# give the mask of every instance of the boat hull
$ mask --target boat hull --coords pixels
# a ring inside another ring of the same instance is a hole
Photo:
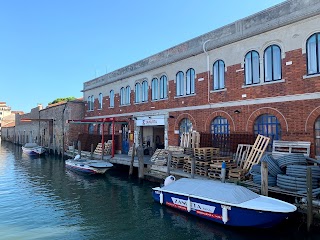
[[[22,148],[23,153],[25,153],[27,155],[35,156],[36,155],[41,155],[45,153],[46,151],[46,149],[40,146],[31,148],[23,147]]]
[[[176,209],[214,222],[231,226],[242,227],[246,227],[269,228],[274,226],[278,224],[284,220],[289,216],[289,213],[273,212],[256,210],[252,209],[247,209],[230,205],[221,203],[213,202],[186,196],[170,193],[164,192],[157,190],[153,190],[152,194],[155,201]]]
[[[107,170],[108,170],[113,166],[111,163],[99,164],[91,164],[94,162],[86,161],[80,161],[70,160],[66,160],[65,164],[66,168],[72,171],[77,172],[83,174],[93,175],[98,174],[105,174]],[[95,167],[93,166],[91,165],[95,165]]]

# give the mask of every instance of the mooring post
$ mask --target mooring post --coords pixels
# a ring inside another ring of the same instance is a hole
[[[90,156],[92,160],[93,158],[93,150],[94,152],[93,148],[93,144],[91,144],[91,151]]]
[[[191,159],[191,178],[194,178],[195,172],[195,159],[193,156]]]
[[[261,163],[261,194],[265,196],[268,196],[268,166],[267,162],[263,161]]]
[[[225,183],[226,171],[226,164],[223,160],[222,164],[221,173],[221,182],[224,183]]]
[[[78,144],[78,153],[80,156],[81,159],[81,142],[79,139]]]
[[[310,230],[313,220],[313,214],[312,191],[312,174],[311,167],[308,167],[307,170],[307,231],[310,232]]]
[[[73,142],[72,156],[73,160],[75,156],[75,142]]]
[[[129,175],[130,177],[133,173],[133,167],[134,163],[135,151],[135,143],[133,143],[132,150],[131,160],[130,164]]]
[[[172,151],[168,151],[168,155],[167,170],[167,176],[171,175],[170,174],[170,172],[172,157]]]
[[[139,165],[137,166],[139,166],[138,170],[139,168],[139,172],[138,176],[141,181],[144,177],[144,158],[143,147],[141,146],[140,145],[137,149],[138,159]]]

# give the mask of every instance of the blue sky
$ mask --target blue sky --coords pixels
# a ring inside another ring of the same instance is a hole
[[[0,0],[0,102],[6,102],[12,109],[28,112],[40,103],[46,107],[48,103],[58,98],[71,96],[82,97],[83,83],[97,77],[140,60],[198,36],[282,2],[282,0],[228,0],[222,1],[212,0],[70,0]]]

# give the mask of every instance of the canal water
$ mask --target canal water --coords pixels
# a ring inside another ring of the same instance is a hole
[[[246,239],[320,239],[320,233],[306,234],[305,226],[291,220],[287,221],[275,228],[266,230],[234,228],[228,227],[197,218],[163,206],[153,201],[151,194],[151,188],[159,184],[146,181],[140,183],[136,178],[128,179],[128,171],[116,168],[109,170],[104,176],[92,177],[79,175],[65,169],[64,160],[50,156],[31,158],[23,154],[19,146],[6,142],[0,142],[0,239],[10,240],[25,239],[66,239],[70,240],[95,239],[137,239],[141,240],[146,239],[152,240],[161,239],[175,240],[180,239],[203,239],[226,240],[233,239],[237,240]]]

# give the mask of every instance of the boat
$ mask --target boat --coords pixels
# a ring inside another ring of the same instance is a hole
[[[37,143],[26,143],[22,148],[23,153],[27,154],[28,155],[41,155],[45,153],[46,152],[46,148],[43,147],[38,145]]]
[[[81,159],[80,155],[76,155],[74,159],[69,159],[65,161],[66,168],[73,171],[80,173],[92,175],[93,174],[103,174],[108,170],[113,167],[113,164],[109,162],[101,160],[83,159]]]
[[[230,226],[243,227],[268,228],[273,227],[288,218],[290,214],[296,211],[297,207],[289,203],[273,198],[260,195],[244,187],[230,183],[223,183],[219,181],[211,180],[194,179],[182,178],[176,181],[173,175],[166,178],[164,186],[152,188],[152,195],[154,200],[159,203],[208,220]]]

